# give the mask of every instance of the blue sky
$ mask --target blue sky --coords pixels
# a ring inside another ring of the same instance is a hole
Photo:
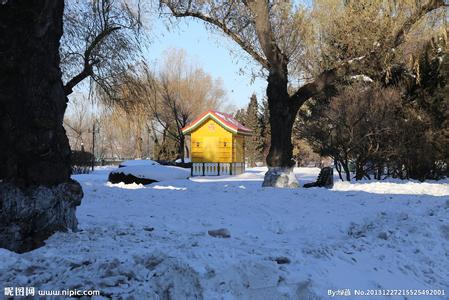
[[[148,50],[145,54],[145,58],[155,66],[159,66],[163,60],[164,52],[171,48],[175,48],[184,49],[190,60],[201,67],[215,78],[221,78],[227,93],[227,102],[238,107],[242,107],[246,106],[252,93],[256,93],[260,101],[265,96],[266,82],[264,78],[257,78],[252,82],[251,70],[258,70],[258,65],[230,39],[224,36],[218,31],[213,31],[207,30],[205,24],[198,20],[188,18],[177,21],[177,26],[171,26],[170,30],[167,29],[162,19],[158,18],[153,23],[151,31],[154,36]],[[244,70],[243,75],[241,70]]]

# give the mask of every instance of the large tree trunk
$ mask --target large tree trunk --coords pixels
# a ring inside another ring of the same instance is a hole
[[[282,187],[299,187],[298,183],[293,172],[293,168],[295,163],[293,159],[293,147],[291,139],[293,125],[299,107],[293,104],[288,93],[287,86],[288,85],[286,69],[284,74],[272,72],[268,77],[267,95],[270,115],[271,133],[271,144],[267,159],[268,171],[265,175],[263,186]]]
[[[76,229],[77,223],[75,211],[83,195],[81,187],[78,183],[70,179],[70,148],[62,124],[67,100],[64,93],[59,64],[59,41],[62,34],[63,0],[7,0],[0,2],[0,152],[0,247],[19,252],[28,251],[42,245],[44,240],[58,230]]]
[[[179,138],[178,153],[179,158],[180,158],[182,163],[184,163],[185,152],[185,137],[182,133]]]

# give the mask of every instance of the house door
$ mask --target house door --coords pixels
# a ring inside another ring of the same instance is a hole
[[[218,145],[219,139],[220,138],[216,137],[206,136],[208,137],[204,137],[204,142],[203,140],[204,146],[204,154],[205,162],[216,162],[218,158]]]

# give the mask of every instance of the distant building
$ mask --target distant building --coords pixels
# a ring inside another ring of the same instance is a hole
[[[234,119],[231,115],[215,111],[209,110],[203,114],[187,126],[182,129],[183,134],[192,136],[190,139],[191,145],[190,149],[192,165],[192,176],[211,175],[234,175],[243,173],[245,169],[245,141],[244,136],[251,135],[251,130],[247,128]]]

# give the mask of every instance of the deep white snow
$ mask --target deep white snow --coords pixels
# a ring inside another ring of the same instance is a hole
[[[132,160],[122,161],[124,162],[120,163],[120,166],[124,167],[135,166],[148,166],[159,165],[159,163],[155,161],[147,159],[137,159],[136,160]]]
[[[253,168],[238,176],[202,177],[158,182],[147,186],[139,185],[111,184],[106,182],[109,169],[98,170],[92,174],[73,176],[82,184],[85,194],[82,204],[77,210],[80,232],[58,233],[48,239],[46,246],[31,252],[19,255],[0,248],[0,286],[32,286],[51,289],[99,289],[104,297],[140,299],[190,299],[194,298],[217,299],[328,299],[328,289],[444,289],[446,296],[434,297],[410,297],[406,299],[449,299],[449,181],[424,183],[405,181],[348,183],[337,182],[332,190],[318,188],[306,189],[277,189],[260,187],[265,168]],[[319,169],[302,168],[294,170],[301,184],[315,179]],[[231,238],[219,238],[209,235],[208,230],[228,229]],[[368,297],[358,298],[351,296],[343,299],[404,299],[404,297]]]

